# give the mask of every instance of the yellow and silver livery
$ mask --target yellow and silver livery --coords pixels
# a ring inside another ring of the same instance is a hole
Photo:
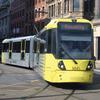
[[[35,36],[27,36],[25,37],[19,37],[7,39],[4,39],[2,43],[3,46],[2,51],[2,62],[3,64],[7,64],[19,66],[21,67],[22,65],[22,67],[33,68],[34,58],[33,56],[34,54],[33,50],[34,46],[33,44],[36,40]]]
[[[52,19],[44,28],[37,37],[38,38],[40,38],[41,39],[37,41],[37,46],[36,55],[34,59],[38,59],[34,66],[34,69],[42,76],[44,80],[55,83],[66,83],[70,82],[77,83],[92,83],[93,79],[93,70],[95,65],[93,50],[93,27],[90,21],[89,21],[85,19],[73,19],[60,18],[56,19]],[[43,40],[46,42],[41,42],[41,40]]]

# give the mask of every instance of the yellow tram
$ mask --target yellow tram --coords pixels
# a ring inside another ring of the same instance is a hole
[[[42,76],[44,80],[54,83],[92,83],[93,81],[93,70],[95,66],[95,63],[93,51],[93,27],[90,21],[89,21],[85,19],[73,19],[59,18],[57,19],[52,19],[43,29],[37,37],[41,39],[37,39],[37,43],[36,57],[33,59],[38,59],[36,63],[34,65],[34,69]],[[45,42],[42,41],[44,40]]]

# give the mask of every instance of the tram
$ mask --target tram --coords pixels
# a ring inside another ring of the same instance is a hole
[[[64,18],[59,18],[55,19],[52,19],[40,32],[37,37],[37,38],[41,38],[36,41],[37,42],[36,53],[36,57],[33,59],[36,59],[36,61],[34,65],[34,70],[36,70],[43,78],[45,80],[49,82],[56,83],[92,83],[93,81],[93,70],[95,67],[94,53],[93,46],[93,27],[90,21],[83,19],[79,18],[75,19],[68,18],[70,19]]]
[[[20,37],[8,39],[3,40],[2,45],[3,45],[2,50],[2,61],[0,61],[4,64],[7,64],[14,65],[22,67],[33,68],[34,59],[33,55],[34,57],[34,53],[33,49],[34,51],[33,47],[34,49],[33,41],[37,41],[36,40],[35,36],[28,36],[24,37]]]

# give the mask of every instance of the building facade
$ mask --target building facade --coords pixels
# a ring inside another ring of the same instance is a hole
[[[56,18],[57,17],[71,17],[77,15],[77,17],[82,17],[83,7],[83,5],[81,5],[82,3],[81,4],[82,0],[46,0],[48,11],[48,17]]]
[[[35,0],[35,12],[34,10],[35,16],[35,24],[38,30],[41,30],[45,25],[47,21],[47,13],[48,15],[47,11],[47,7],[46,0]]]
[[[100,63],[100,0],[95,0],[95,7],[94,12],[95,10],[95,16],[93,22],[92,20],[94,27],[94,54],[96,58],[96,62],[99,63]]]
[[[10,12],[11,18],[11,29],[10,27],[11,31],[11,36],[14,37],[24,36],[33,35],[34,34],[33,31],[33,24],[34,20],[33,22],[34,18],[34,0],[14,0],[11,4],[11,8]]]
[[[77,17],[82,18],[83,17],[91,20],[92,18],[93,20],[94,14],[93,10],[94,8],[94,1],[96,0],[46,0],[48,12],[48,17],[56,18],[57,17],[68,17],[66,18],[71,17]]]
[[[9,10],[9,6],[7,5],[10,5],[8,1],[9,0],[1,0],[0,4],[1,2],[0,8],[1,6],[0,13],[0,38],[4,39],[5,38],[7,37],[10,31],[9,28],[10,17],[9,14],[10,14]]]
[[[34,25],[33,27],[34,23],[34,4],[35,0],[23,0],[24,3],[25,1],[25,32],[24,30],[25,35],[34,35],[35,34],[34,31]]]
[[[10,12],[10,37],[15,37],[24,35],[24,31],[25,17],[25,2],[22,1],[24,0],[15,0],[11,3]]]

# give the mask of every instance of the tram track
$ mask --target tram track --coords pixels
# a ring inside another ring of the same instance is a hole
[[[35,96],[41,93],[47,89],[50,85],[48,83],[46,86],[35,93],[29,96],[30,97]]]
[[[100,93],[100,91],[90,91],[77,93],[76,91],[78,91],[76,89],[70,90],[70,93],[66,93],[66,91],[62,92],[62,91],[59,91],[59,92],[55,94],[41,95],[41,93],[45,91],[45,90],[49,88],[49,86],[52,86],[48,84],[47,85],[34,93],[28,96],[17,97],[13,98],[4,98],[0,99],[1,100],[12,100],[16,99],[17,100],[25,100],[39,98],[43,99],[44,98],[48,98],[49,97],[50,98],[55,97],[59,97],[64,96],[64,99],[61,100],[68,100],[72,97],[78,100],[86,100],[83,98],[77,97],[77,95],[84,94],[96,93]],[[57,92],[57,91],[58,90],[54,91]],[[50,87],[53,88],[55,87]],[[54,88],[53,91],[55,90]],[[58,93],[60,92],[60,94]],[[75,94],[75,92],[76,92],[76,93]]]
[[[41,93],[47,89],[50,85],[48,84],[43,88],[42,88],[34,93],[28,96],[17,97],[13,98],[15,97],[11,98],[4,98],[0,99],[1,100],[12,100],[16,99],[21,100],[26,100],[32,98],[38,98],[40,96],[35,96]]]
[[[74,94],[75,90],[72,90],[70,94],[65,97],[64,100],[67,100]]]
[[[1,94],[1,98],[3,96],[5,96],[4,98],[1,99],[0,97],[0,100],[25,100],[32,99],[34,100],[36,97],[36,99],[40,99],[41,98],[42,100],[44,99],[48,100],[48,98],[51,98],[51,99],[52,100],[53,97],[54,98],[58,97],[57,98],[61,97],[64,98],[60,100],[69,100],[71,98],[75,98],[75,100],[86,100],[83,98],[79,97],[79,95],[89,94],[93,94],[96,93],[94,94],[100,93],[100,90],[97,88],[100,87],[99,83],[100,83],[99,81],[95,82],[93,85],[89,85],[89,87],[82,87],[82,89],[80,84],[80,87],[78,87],[74,85],[75,86],[71,85],[65,84],[65,86],[62,86],[63,84],[59,86],[54,86],[50,84],[46,83],[47,84],[42,83],[41,81],[37,81],[40,82],[43,84],[45,85],[41,85],[44,86],[36,89],[39,89],[34,92],[31,92],[30,95],[25,96],[13,97],[8,97],[10,98],[6,97],[6,96],[6,94]],[[9,73],[3,70],[3,67],[2,69],[0,68],[1,73],[0,74],[0,78],[4,73],[4,75],[7,74],[11,74],[13,73]],[[12,87],[13,85],[13,87],[18,85],[19,84],[20,84],[19,82],[18,84],[8,85],[7,87]],[[52,91],[56,94],[49,94],[50,92],[49,91]],[[5,84],[3,88],[2,86],[1,89],[6,88],[6,86]],[[23,82],[25,81],[21,80],[23,78],[19,78],[16,80],[20,79],[20,81],[24,81]],[[48,91],[48,93],[46,95],[45,92]],[[86,90],[84,91],[78,91],[80,90]],[[39,87],[40,85],[40,84],[39,82]],[[97,78],[100,76],[96,77]],[[34,87],[33,88],[34,90]]]

